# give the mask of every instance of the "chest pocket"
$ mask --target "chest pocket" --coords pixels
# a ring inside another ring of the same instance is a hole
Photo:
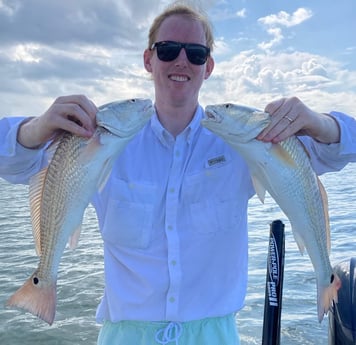
[[[152,233],[154,199],[156,188],[154,185],[139,183],[129,183],[123,180],[116,179],[113,184],[113,189],[112,197],[109,198],[103,228],[103,239],[117,245],[132,248],[144,249],[148,247],[151,241]]]
[[[183,197],[186,197],[189,202],[187,206],[190,219],[190,225],[194,232],[204,235],[213,234],[219,232],[225,232],[232,231],[238,228],[244,210],[243,205],[243,201],[239,199],[239,189],[240,181],[235,165],[230,161],[217,167],[212,168],[208,168],[203,171],[187,176],[183,186]]]

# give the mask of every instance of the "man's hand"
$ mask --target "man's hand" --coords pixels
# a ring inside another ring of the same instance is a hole
[[[82,95],[72,95],[57,98],[54,102],[44,114],[38,117],[31,118],[29,121],[26,121],[20,126],[17,139],[20,144],[28,148],[35,148],[45,143],[54,137],[59,130],[65,130],[74,134],[85,137],[91,137],[94,132],[96,125],[95,117],[98,110],[94,103],[86,97]]]
[[[263,130],[256,139],[268,142],[280,142],[293,135],[307,135],[322,143],[335,143],[340,141],[340,130],[338,125],[334,118],[327,114],[318,113],[310,109],[296,97],[284,98],[271,102],[266,106],[265,111],[271,115],[272,119],[270,125]]]

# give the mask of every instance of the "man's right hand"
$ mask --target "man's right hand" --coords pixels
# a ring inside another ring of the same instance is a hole
[[[26,121],[20,126],[17,139],[22,146],[29,148],[35,148],[45,143],[49,140],[55,137],[56,133],[60,130],[65,130],[79,136],[90,137],[93,135],[96,125],[96,114],[98,110],[94,103],[85,96],[81,95],[71,95],[69,96],[58,97],[45,113],[41,116],[32,118],[28,121]]]

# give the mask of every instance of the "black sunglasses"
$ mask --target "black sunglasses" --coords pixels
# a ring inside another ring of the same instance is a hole
[[[178,56],[182,48],[184,48],[188,59],[190,63],[197,65],[202,65],[206,62],[208,57],[210,53],[210,48],[200,44],[192,43],[183,43],[172,41],[161,41],[153,44],[150,49],[152,50],[156,48],[158,58],[162,61],[168,62],[175,60]]]

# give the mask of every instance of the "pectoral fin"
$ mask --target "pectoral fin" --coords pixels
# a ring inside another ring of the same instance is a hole
[[[69,248],[72,250],[73,250],[77,247],[79,240],[81,232],[81,224],[73,233],[70,237],[68,241]]]
[[[266,193],[266,189],[260,181],[256,176],[252,176],[252,182],[256,193],[261,202],[264,203]]]

